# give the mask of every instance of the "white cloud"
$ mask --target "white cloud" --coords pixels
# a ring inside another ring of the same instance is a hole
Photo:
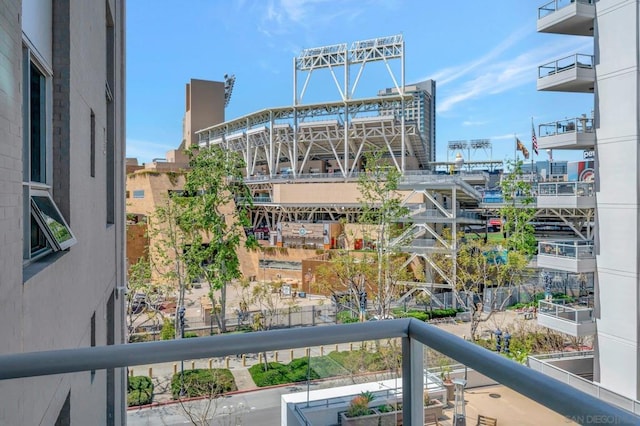
[[[563,56],[568,52],[582,52],[592,47],[592,41],[577,41],[573,39],[566,39],[562,41],[555,41],[535,47],[529,51],[510,58],[506,58],[489,63],[482,67],[467,80],[453,88],[443,95],[436,108],[439,113],[450,111],[453,107],[462,102],[479,97],[501,93],[535,80],[537,76],[536,70],[538,66],[554,60]]]
[[[521,26],[521,29],[511,34],[498,45],[483,56],[466,64],[452,67],[447,67],[424,79],[433,79],[437,81],[438,87],[441,87],[462,77],[468,74],[479,67],[491,61],[507,50],[525,37],[534,31],[528,30],[529,26]]]
[[[163,158],[166,156],[166,152],[173,149],[177,149],[179,144],[172,145],[165,143],[155,142],[131,138],[127,138],[126,145],[126,158],[137,158],[140,164],[152,161],[155,158]]]
[[[466,120],[462,122],[462,125],[466,127],[475,126],[480,126],[484,125],[488,123],[488,121],[481,121],[475,120],[477,121],[470,120]]]

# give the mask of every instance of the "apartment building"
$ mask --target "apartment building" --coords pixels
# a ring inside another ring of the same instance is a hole
[[[125,138],[125,84],[124,49],[125,2],[118,0],[87,1],[75,0],[0,0],[0,242],[0,353],[5,354],[123,344],[123,290],[125,286],[124,154]],[[126,376],[123,369],[109,369],[7,381],[0,384],[0,424],[14,425],[123,424],[124,418]]]
[[[555,130],[543,133],[539,139],[539,148],[594,150],[595,182],[591,192],[577,188],[572,197],[564,198],[565,207],[585,207],[595,211],[595,232],[570,247],[557,246],[555,253],[538,255],[538,266],[567,271],[594,273],[594,302],[592,308],[555,309],[556,315],[541,315],[546,326],[556,329],[565,329],[575,336],[594,335],[593,380],[601,389],[601,394],[614,392],[631,401],[640,399],[640,324],[638,320],[639,308],[640,252],[638,242],[640,197],[638,193],[640,68],[638,33],[640,26],[640,2],[636,0],[557,0],[546,3],[538,9],[538,31],[546,33],[584,36],[594,40],[594,52],[567,52],[568,56],[540,66],[537,86],[540,91],[556,91],[594,94],[593,116],[578,111],[575,118],[541,125],[541,130],[550,128]],[[553,198],[546,196],[538,198],[538,206],[543,202],[551,202]]]
[[[426,162],[436,162],[436,84],[435,80],[430,79],[414,84],[408,85],[404,87],[404,92],[408,94],[412,95],[412,99],[405,105],[404,112],[406,120],[417,124],[425,149],[425,158]],[[386,96],[398,94],[398,90],[394,88],[388,88],[378,92],[378,96]],[[393,111],[385,111],[385,113],[391,113],[398,118],[401,116],[402,112],[397,109]]]

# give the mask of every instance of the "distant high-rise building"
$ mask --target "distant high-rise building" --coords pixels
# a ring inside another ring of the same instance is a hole
[[[405,92],[412,95],[413,99],[405,104],[405,120],[409,122],[416,122],[423,141],[426,155],[426,162],[432,162],[436,161],[436,113],[435,105],[436,97],[436,82],[431,79],[414,84],[405,86]],[[397,88],[388,88],[380,91],[377,95],[382,96],[394,95],[398,93]],[[393,113],[398,119],[401,115],[401,111],[395,109]]]

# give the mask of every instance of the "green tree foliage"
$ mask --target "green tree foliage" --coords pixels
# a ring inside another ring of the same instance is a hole
[[[358,200],[362,210],[360,220],[361,224],[373,225],[376,248],[377,280],[376,290],[373,300],[376,313],[379,318],[388,318],[390,311],[390,305],[397,293],[396,283],[406,278],[402,273],[405,268],[398,268],[397,257],[392,260],[392,249],[390,245],[390,240],[401,232],[397,221],[408,215],[409,211],[402,203],[402,199],[398,191],[398,186],[402,175],[394,160],[385,156],[383,152],[375,152],[365,156],[365,172],[359,176],[358,186],[361,196]]]
[[[242,277],[237,249],[243,244],[249,248],[257,248],[257,242],[253,236],[246,237],[244,229],[250,225],[248,210],[252,203],[250,190],[244,183],[241,171],[244,166],[244,162],[238,153],[225,151],[215,146],[197,152],[191,156],[190,169],[186,176],[185,191],[196,196],[181,197],[180,201],[187,208],[180,222],[181,229],[190,236],[192,242],[187,249],[187,266],[191,275],[201,275],[210,285],[210,295],[214,308],[217,304],[221,308],[213,310],[221,332],[225,332],[226,288],[231,281]]]
[[[134,376],[128,377],[127,390],[127,398],[128,406],[133,406],[146,405],[152,402],[154,386],[151,379],[145,376]]]
[[[535,255],[537,248],[537,242],[534,235],[534,229],[531,223],[536,214],[534,194],[532,184],[524,178],[522,167],[522,160],[509,163],[512,172],[505,174],[501,182],[501,187],[504,201],[504,205],[500,210],[500,214],[505,219],[503,230],[507,235],[506,246],[511,251],[516,251],[528,256]]]
[[[244,162],[238,153],[225,151],[216,146],[190,152],[190,167],[185,176],[184,192],[173,193],[166,205],[158,209],[157,216],[164,241],[160,250],[161,258],[174,265],[173,269],[165,272],[165,278],[173,279],[179,289],[178,306],[184,306],[184,296],[192,281],[202,279],[210,285],[209,296],[214,307],[213,314],[217,321],[220,332],[225,332],[226,290],[228,284],[241,277],[238,249],[243,244],[250,249],[258,246],[255,238],[245,236],[244,228],[250,226],[247,207],[251,205],[251,194],[243,179],[241,172]]]

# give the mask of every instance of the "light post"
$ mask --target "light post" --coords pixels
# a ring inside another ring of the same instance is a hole
[[[180,338],[183,339],[184,337],[184,331],[185,311],[185,307],[181,306],[178,311],[179,319],[180,334]],[[181,360],[180,386],[180,397],[183,397],[185,395],[184,382],[184,360]]]

